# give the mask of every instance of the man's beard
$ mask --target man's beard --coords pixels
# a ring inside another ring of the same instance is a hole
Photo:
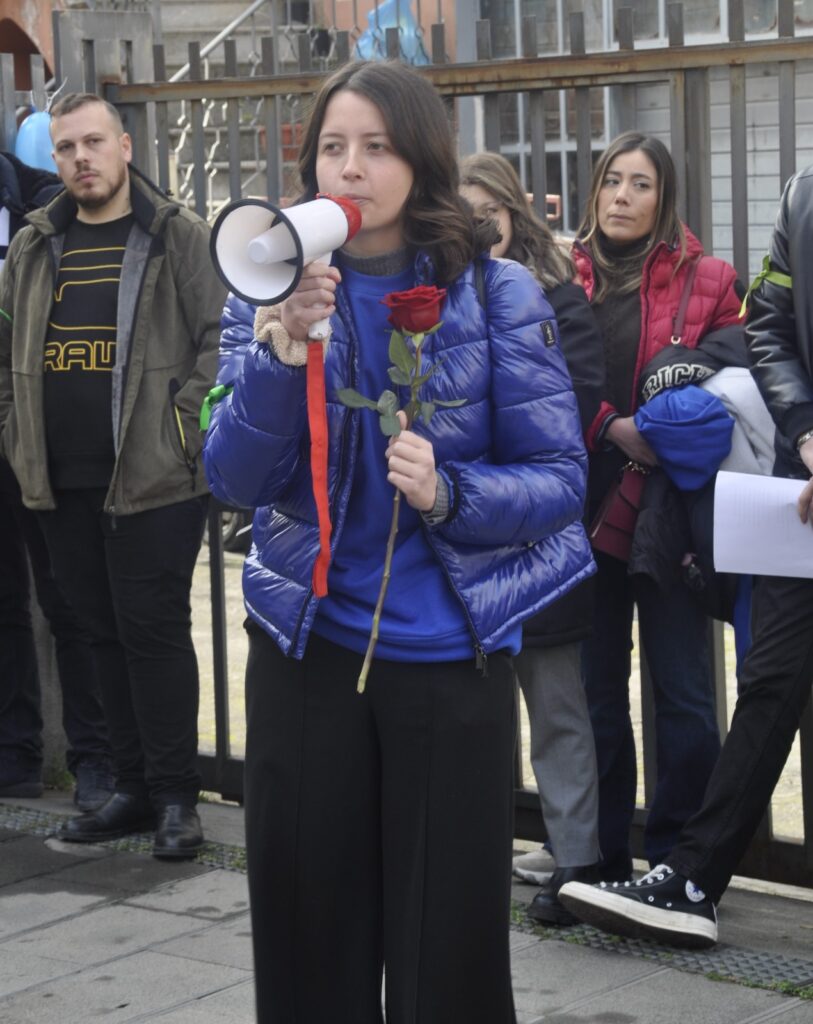
[[[71,193],[77,205],[84,209],[93,210],[102,208],[112,201],[115,197],[127,183],[127,168],[125,164],[121,169],[120,175],[116,182],[111,186],[102,194],[81,195],[71,191]]]

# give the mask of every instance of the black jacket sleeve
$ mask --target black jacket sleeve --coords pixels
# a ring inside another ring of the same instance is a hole
[[[598,413],[604,388],[605,366],[603,341],[593,310],[582,287],[573,283],[564,283],[546,292],[548,298],[555,313],[559,329],[561,347],[572,381],[578,404],[582,431],[586,431]]]

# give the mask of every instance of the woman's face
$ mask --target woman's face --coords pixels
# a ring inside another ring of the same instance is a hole
[[[654,227],[658,211],[659,185],[657,173],[654,165],[647,155],[639,149],[618,155],[610,164],[600,187],[597,210],[599,227],[608,238],[618,243],[632,243],[649,235]]]
[[[510,246],[513,235],[511,218],[509,209],[482,186],[470,184],[460,186],[460,194],[472,205],[477,216],[493,220],[497,225],[503,240],[491,247],[490,255],[495,258],[504,256]]]
[[[327,105],[319,137],[316,164],[316,177],[320,191],[353,199],[362,213],[362,227],[346,247],[349,252],[359,255],[372,256],[394,251],[403,245],[403,217],[404,207],[414,181],[413,168],[393,149],[381,112],[375,104],[357,93],[344,89],[333,95]]]

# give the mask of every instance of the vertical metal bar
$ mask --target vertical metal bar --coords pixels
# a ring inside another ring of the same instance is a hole
[[[227,139],[229,191],[231,201],[240,198],[242,191],[241,156],[239,99],[234,95],[226,101]],[[224,41],[224,69],[227,77],[234,78],[238,76],[236,39],[232,38]]]
[[[592,152],[590,110],[590,94],[589,87],[575,87],[576,132],[577,152],[577,221],[581,220],[582,215],[589,196],[592,173]],[[571,54],[582,55],[586,53],[584,22],[583,12],[575,12],[570,15],[570,32]]]
[[[809,868],[813,868],[813,702],[808,701],[800,722],[800,746],[802,810],[805,862]]]
[[[190,100],[190,120],[192,128],[193,174],[195,212],[203,218],[207,219],[207,187],[205,147],[202,101],[198,99]],[[190,81],[200,81],[202,77],[202,63],[200,55],[200,43],[191,41],[188,45],[189,75]]]
[[[156,101],[155,106],[156,130],[156,141],[158,164],[158,180],[159,188],[166,192],[170,187],[169,150],[169,122],[166,102]],[[154,77],[156,82],[166,81],[165,51],[163,45],[155,45],[153,49]]]
[[[306,33],[302,33],[297,38],[298,50],[297,54],[298,62],[298,70],[304,72],[312,70],[311,51],[310,38]]]
[[[225,765],[230,753],[230,723],[228,689],[227,626],[225,594],[224,561],[221,527],[221,512],[215,501],[210,500],[208,514],[208,540],[210,567],[210,584],[212,619],[212,643],[215,725],[215,778],[218,789],[222,788]]]
[[[388,58],[395,60],[399,59],[401,55],[400,33],[398,27],[388,27],[385,31],[385,50]]]
[[[710,126],[709,91],[709,78],[708,69],[691,69],[685,73],[686,119],[687,128],[686,137],[686,195],[687,223],[709,253],[712,249]]]
[[[634,36],[633,13],[632,8],[627,7],[617,8],[616,17],[616,35],[618,44],[620,50],[630,50],[634,49]]]
[[[678,210],[681,220],[687,220],[686,133],[686,81],[683,71],[675,71],[669,75],[670,107],[670,149],[676,171],[678,199]],[[684,42],[683,4],[676,2],[672,2],[667,5],[666,15],[669,47],[682,47]]]
[[[447,58],[445,42],[445,27],[443,23],[435,23],[430,26],[431,40],[432,62],[435,64],[443,64],[447,63]]]
[[[731,173],[731,204],[733,247],[733,263],[741,280],[750,280],[748,242],[748,164],[746,129],[746,67],[730,67],[729,74],[730,97]],[[729,37],[731,42],[743,42],[745,37],[745,25],[743,0],[729,0]]]
[[[350,39],[349,32],[345,31],[337,32],[336,39],[336,55],[338,65],[342,65],[348,62],[350,58]]]
[[[531,151],[531,165],[530,186],[533,197],[534,208],[543,220],[547,222],[547,180],[545,126],[545,92],[541,90],[534,90],[528,93],[529,117],[529,128]],[[537,21],[535,16],[523,17],[522,28],[522,50],[524,58],[533,58],[537,56],[538,47],[537,34]]]
[[[14,61],[13,55],[9,53],[0,53],[0,100],[2,100],[2,109],[0,109],[0,144],[5,151],[13,151],[16,137],[15,92]]]
[[[484,133],[485,150],[497,153],[500,151],[500,141],[501,135],[499,101],[499,93],[486,94],[483,99]],[[488,20],[479,20],[476,24],[476,60],[487,62],[492,60],[492,52],[491,25]]]
[[[709,619],[707,625],[708,647],[710,656],[712,681],[715,698],[715,705],[717,724],[721,738],[726,737],[728,730],[727,684],[726,672],[724,628],[721,622]]]
[[[796,169],[796,68],[793,62],[785,61],[778,64],[778,94],[779,160],[780,188],[783,188]],[[794,0],[778,0],[778,34],[780,38],[791,38],[795,35],[794,13]]]
[[[275,98],[266,96],[264,104],[264,112],[266,135],[266,178],[267,196],[273,202],[277,202],[281,194],[281,184],[282,178],[280,162],[281,153],[279,143],[280,133],[278,108]],[[262,70],[264,75],[273,76],[276,72],[276,61],[274,49],[274,38],[265,36],[261,41],[262,55]]]
[[[47,97],[45,87],[45,67],[43,57],[39,54],[35,54],[30,56],[30,68],[32,88],[32,97],[34,105],[38,110],[44,110],[47,102]]]

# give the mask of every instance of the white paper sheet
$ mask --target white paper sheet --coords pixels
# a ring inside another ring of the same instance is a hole
[[[805,485],[804,481],[721,471],[716,476],[714,511],[714,567],[721,572],[806,578],[813,578],[813,527],[800,521],[796,508],[797,497]]]

